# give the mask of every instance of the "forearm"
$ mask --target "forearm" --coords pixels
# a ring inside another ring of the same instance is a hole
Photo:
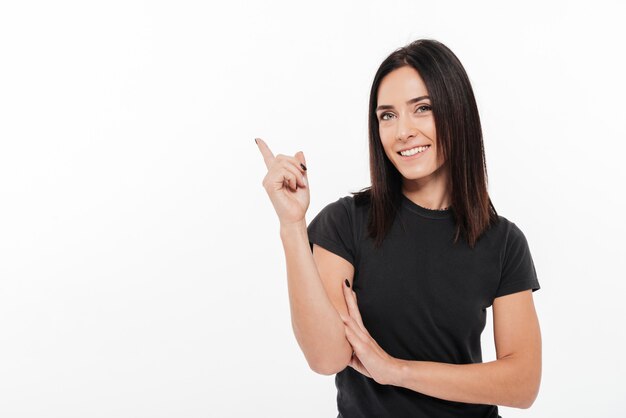
[[[396,380],[392,384],[410,389],[431,396],[452,401],[481,404],[486,404],[506,406],[517,408],[528,408],[533,403],[538,391],[538,385],[533,384],[536,380],[518,359],[513,357],[508,357],[485,363],[461,364],[455,364],[397,359]]]
[[[314,371],[324,374],[335,374],[337,365],[344,362],[344,354],[353,352],[346,338],[343,322],[328,296],[319,275],[309,244],[305,220],[296,225],[281,226],[280,234],[285,253],[292,326],[297,341],[306,358],[309,365]],[[349,358],[345,358],[346,365]]]

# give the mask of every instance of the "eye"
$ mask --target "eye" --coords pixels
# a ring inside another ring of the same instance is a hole
[[[380,120],[384,121],[389,120],[385,118],[385,115],[391,115],[391,113],[387,112],[384,113],[380,115]]]
[[[432,106],[428,105],[422,105],[417,107],[415,113],[424,113],[428,111],[432,110]],[[393,117],[393,114],[389,112],[385,112],[380,115],[380,119],[381,121],[385,121],[390,120],[385,116],[388,115],[392,115]]]

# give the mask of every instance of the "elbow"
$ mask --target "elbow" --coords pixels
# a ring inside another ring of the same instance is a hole
[[[344,370],[348,365],[351,359],[352,355],[352,350],[350,347],[349,358],[342,358],[338,361],[332,362],[312,362],[308,364],[311,370],[318,374],[327,376],[336,374]]]
[[[322,375],[328,376],[336,374],[343,370],[347,366],[339,367],[331,365],[330,366],[326,366],[310,367],[315,373]]]
[[[512,405],[511,404],[512,407],[520,409],[529,409],[534,401],[535,400],[527,399],[523,399]]]
[[[519,394],[515,399],[510,401],[507,403],[500,404],[503,406],[520,409],[529,409],[532,405],[533,404],[535,399],[528,396],[524,394]]]
[[[515,401],[510,406],[515,408],[524,409],[529,409],[534,403],[538,395],[540,387],[542,371],[541,364],[540,359],[539,362],[529,363],[525,362],[520,364],[518,369],[515,370],[516,379],[510,386],[516,388],[514,397]]]
[[[520,409],[529,409],[534,403],[538,395],[540,385],[540,381],[537,380],[531,384],[527,385],[527,389],[521,398],[516,407]]]
[[[536,391],[535,391],[530,395],[525,397],[523,401],[519,406],[520,409],[529,409],[534,403],[537,397],[538,391],[538,387]]]
[[[523,402],[517,405],[518,408],[521,409],[529,409],[533,404],[535,399],[527,399]]]

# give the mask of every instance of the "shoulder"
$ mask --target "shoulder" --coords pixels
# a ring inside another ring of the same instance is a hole
[[[350,225],[355,216],[354,215],[355,211],[354,202],[351,196],[344,196],[325,204],[314,217],[310,224],[313,225],[321,222],[325,224],[330,223],[345,226]]]
[[[520,227],[513,221],[504,217],[500,216],[500,239],[498,243],[500,254],[500,270],[501,272],[500,283],[495,295],[495,298],[525,290],[532,289],[533,292],[540,288],[533,259],[527,238]]]
[[[311,222],[311,224],[315,224],[319,223],[336,225],[342,228],[351,230],[354,235],[354,239],[357,240],[362,236],[362,231],[366,226],[368,218],[368,205],[361,202],[352,195],[346,195],[328,203],[321,209]]]
[[[496,237],[496,239],[505,241],[511,238],[518,238],[523,235],[523,233],[516,223],[510,219],[502,215],[497,215],[497,222],[491,224],[488,230],[490,234]]]
[[[320,212],[331,212],[335,213],[340,212],[344,212],[346,215],[356,219],[358,217],[365,211],[366,211],[369,205],[352,195],[347,195],[340,197],[336,200],[326,204]]]
[[[354,197],[350,195],[346,196],[340,197],[336,202],[340,203],[340,204],[349,209],[355,208],[355,204]]]
[[[499,254],[501,261],[505,258],[507,254],[521,247],[527,247],[528,243],[525,235],[521,228],[511,219],[501,215],[497,215],[497,221],[492,223],[480,240],[484,243],[485,247],[491,249]]]
[[[350,196],[344,196],[332,201],[326,203],[319,212],[319,214],[323,214],[330,215],[332,214],[340,216],[342,215],[347,216],[354,211],[354,199]]]
[[[499,221],[495,228],[496,230],[494,235],[500,249],[500,254],[502,262],[505,263],[517,257],[522,256],[530,251],[528,241],[522,229],[512,220],[501,215],[498,215]]]
[[[525,235],[517,224],[511,220],[501,215],[498,215],[501,230],[504,237],[506,241],[525,240]]]

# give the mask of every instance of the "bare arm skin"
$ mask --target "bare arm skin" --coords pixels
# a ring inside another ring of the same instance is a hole
[[[297,341],[306,358],[310,368],[320,374],[329,375],[337,373],[346,367],[352,357],[352,348],[346,337],[343,322],[340,315],[348,316],[348,309],[343,295],[342,284],[345,278],[352,282],[355,268],[345,259],[315,244],[311,253],[304,219],[302,222],[281,226],[280,234],[285,253],[292,326]]]
[[[311,369],[320,374],[333,374],[344,369],[351,359],[352,348],[347,339],[341,315],[347,318],[347,306],[343,297],[342,282],[347,279],[351,281],[354,275],[354,268],[348,261],[321,247],[314,245],[312,254],[309,243],[305,215],[309,205],[310,195],[304,153],[300,151],[293,156],[279,154],[275,156],[265,142],[259,138],[254,138],[262,155],[268,171],[262,183],[275,209],[280,222],[280,234],[285,253],[292,327],[298,343]]]

